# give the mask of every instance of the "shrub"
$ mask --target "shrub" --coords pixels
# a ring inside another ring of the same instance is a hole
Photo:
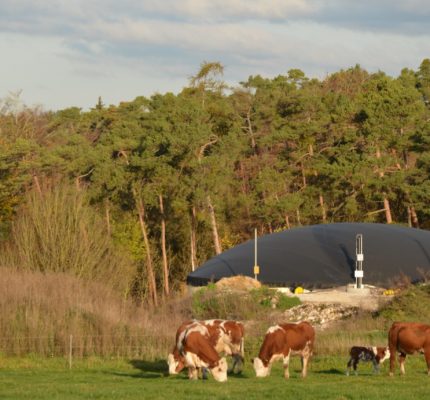
[[[73,188],[59,185],[53,188],[48,188],[41,193],[33,192],[28,194],[25,204],[12,225],[11,238],[3,247],[0,252],[0,265],[33,271],[50,272],[64,272],[89,281],[96,280],[107,283],[125,292],[129,288],[134,272],[132,262],[112,241],[106,230],[104,223],[86,202],[82,193]]]
[[[193,294],[192,299],[191,313],[193,318],[200,319],[220,318],[223,319],[237,319],[241,320],[250,319],[257,319],[261,318],[263,314],[267,314],[268,309],[283,311],[301,303],[297,297],[290,297],[282,293],[264,286],[247,292],[231,291],[219,291],[212,285],[200,289]]]

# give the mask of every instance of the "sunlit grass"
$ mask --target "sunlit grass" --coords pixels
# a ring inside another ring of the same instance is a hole
[[[413,398],[418,399],[428,398],[428,385],[430,381],[426,374],[426,367],[422,355],[407,359],[406,377],[388,377],[388,364],[384,365],[379,375],[373,375],[371,364],[359,364],[359,376],[345,376],[347,357],[315,357],[311,364],[308,378],[304,379],[300,378],[300,360],[293,357],[290,370],[291,377],[287,382],[283,377],[282,364],[275,365],[269,378],[256,379],[249,361],[242,375],[230,376],[227,383],[216,383],[211,377],[205,381],[189,381],[184,373],[177,376],[168,376],[164,360],[152,361],[112,359],[106,360],[95,358],[77,360],[70,371],[66,359],[61,358],[47,359],[35,357],[0,359],[0,398],[11,399],[138,399],[242,399],[259,399],[263,398],[278,399],[378,399],[382,398],[399,399]]]

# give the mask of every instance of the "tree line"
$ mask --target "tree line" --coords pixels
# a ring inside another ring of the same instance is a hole
[[[74,206],[53,218],[48,227],[71,220],[70,229],[79,224],[78,211],[85,207],[98,217],[97,232],[101,229],[116,249],[128,257],[132,277],[127,285],[126,294],[156,304],[176,290],[187,274],[210,257],[250,238],[255,227],[260,235],[304,225],[335,222],[384,222],[424,228],[429,226],[430,164],[430,59],[424,59],[416,72],[405,68],[396,79],[382,72],[370,73],[358,66],[331,74],[323,79],[308,78],[301,70],[293,69],[272,79],[254,75],[232,88],[223,81],[223,66],[217,62],[204,62],[180,93],[156,94],[109,106],[104,105],[101,99],[88,111],[73,107],[53,112],[23,107],[18,110],[9,97],[0,103],[0,240],[16,253],[23,236],[32,229],[30,214],[37,209],[35,203],[52,201],[56,208],[73,201]],[[34,238],[42,252],[52,252],[41,235]],[[90,237],[95,221],[85,216],[88,225],[84,230]],[[63,192],[64,200],[49,200],[58,191]],[[58,230],[52,246],[65,235]],[[79,234],[81,241],[89,240],[85,234]],[[2,263],[13,263],[10,258]]]

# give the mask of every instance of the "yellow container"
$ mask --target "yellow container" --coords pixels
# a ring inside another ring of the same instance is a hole
[[[303,287],[298,286],[298,288],[297,286],[294,290],[294,294],[303,294],[304,292],[304,291]]]

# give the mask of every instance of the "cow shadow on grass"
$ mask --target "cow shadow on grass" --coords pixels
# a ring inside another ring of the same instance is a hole
[[[150,361],[133,359],[129,361],[129,364],[137,370],[136,373],[118,372],[114,372],[113,375],[141,379],[146,379],[163,378],[169,375],[167,365],[165,360]]]
[[[146,379],[163,378],[168,377],[174,379],[182,379],[187,380],[189,379],[185,369],[177,375],[169,376],[167,364],[165,360],[148,361],[144,360],[134,359],[129,361],[129,364],[133,366],[138,372],[136,373],[125,373],[115,372],[114,375],[131,377],[132,378]],[[232,373],[234,372],[229,371],[228,376],[230,380],[230,378],[237,379],[246,379],[250,377],[246,375],[241,372]]]
[[[317,374],[334,375],[345,375],[345,370],[341,370],[336,368],[330,368],[330,369],[314,371],[312,371],[313,374]]]
[[[133,359],[128,362],[136,369],[140,371],[140,374],[136,375],[136,377],[147,378],[163,377],[168,376],[168,368],[167,364],[165,360],[147,361],[148,360]]]

